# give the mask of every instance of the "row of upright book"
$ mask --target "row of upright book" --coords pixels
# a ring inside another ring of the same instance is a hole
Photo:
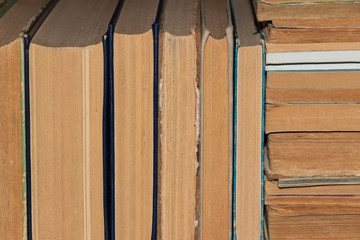
[[[243,240],[278,239],[360,239],[360,150],[360,113],[359,109],[360,91],[360,3],[351,1],[272,0],[252,2],[248,0],[120,0],[58,0],[12,0],[0,2],[0,239],[202,239],[239,239]]]
[[[0,110],[0,131],[1,193],[0,239],[226,239],[236,234],[242,239],[259,239],[262,235],[261,165],[262,107],[262,69],[263,53],[250,2],[221,0],[207,1],[109,0],[104,1],[88,0],[71,1],[19,0],[3,4],[4,13],[0,19],[0,87],[1,91]],[[236,158],[244,159],[237,164]]]

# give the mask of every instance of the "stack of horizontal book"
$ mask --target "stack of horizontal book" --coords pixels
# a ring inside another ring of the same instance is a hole
[[[264,163],[267,180],[265,184],[266,230],[268,239],[360,239],[360,156],[359,152],[360,130],[360,44],[358,35],[360,31],[360,14],[358,2],[346,1],[326,2],[296,1],[261,1],[256,3],[258,19],[264,20],[264,37],[266,45],[266,118],[265,122],[266,142]]]

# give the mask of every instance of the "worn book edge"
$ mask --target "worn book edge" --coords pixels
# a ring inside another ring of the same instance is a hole
[[[303,187],[320,186],[341,185],[360,185],[360,177],[301,177],[299,178],[288,178],[278,179],[278,187],[281,188],[286,188]]]
[[[331,174],[324,173],[322,174],[288,174],[280,173],[272,171],[269,157],[267,147],[264,147],[264,168],[267,180],[272,181],[277,181],[279,188],[298,187],[318,186],[341,185],[356,185],[360,184],[360,174],[345,173]]]

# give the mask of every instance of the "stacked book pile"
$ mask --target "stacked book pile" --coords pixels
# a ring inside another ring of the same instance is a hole
[[[360,40],[359,3],[350,1],[316,1],[261,1],[256,3],[258,18],[263,21],[266,50],[266,118],[265,122],[266,142],[264,164],[267,181],[265,182],[266,230],[268,239],[360,239],[360,233],[360,121]]]

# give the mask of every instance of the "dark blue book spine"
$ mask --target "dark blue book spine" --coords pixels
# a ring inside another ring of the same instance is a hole
[[[160,21],[162,9],[162,1],[160,1],[159,4],[155,21],[152,26],[153,36],[154,63],[153,89],[153,150],[153,190],[152,223],[152,227],[151,240],[157,240],[157,213],[158,191],[158,130],[159,96],[159,81],[158,83],[159,77],[159,41]]]
[[[108,148],[109,144],[110,134],[108,120],[109,122],[109,112],[108,107],[109,109],[108,97],[109,93],[108,72],[108,37],[105,35],[102,40],[103,42],[103,47],[104,79],[104,85],[103,108],[103,190],[104,212],[104,229],[105,239],[107,239],[110,233],[109,226],[109,212],[108,195],[109,197],[108,189],[109,175],[107,174],[109,169],[108,164],[108,159],[110,159],[110,152]]]
[[[31,189],[31,149],[30,126],[30,99],[29,66],[29,54],[30,36],[25,34],[24,39],[24,65],[25,87],[25,134],[26,154],[25,152],[26,158],[26,196],[27,202],[26,200],[27,214],[27,239],[30,240],[32,239],[32,222]]]
[[[104,75],[104,88],[103,123],[103,176],[104,184],[103,182],[104,190],[104,228],[105,240],[115,240],[115,168],[114,125],[114,70],[113,59],[114,51],[113,53],[114,39],[114,29],[122,8],[124,2],[123,0],[119,0],[114,13],[110,21],[106,35],[103,37]]]

